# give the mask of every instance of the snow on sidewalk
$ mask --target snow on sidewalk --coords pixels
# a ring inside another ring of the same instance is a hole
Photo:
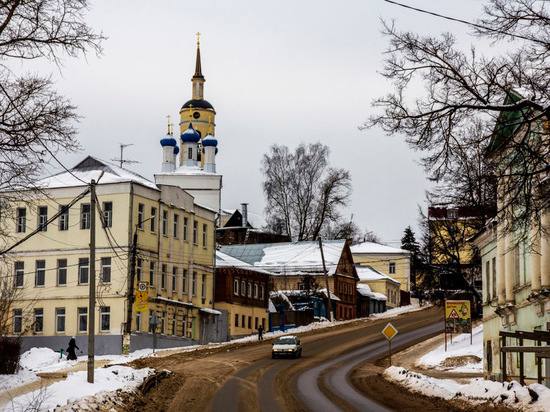
[[[148,376],[153,373],[153,369],[147,368],[139,369],[135,369],[125,366],[112,366],[107,368],[101,368],[95,369],[95,379],[93,384],[87,383],[87,372],[83,371],[75,372],[68,375],[67,379],[57,382],[49,386],[25,394],[17,397],[4,407],[4,411],[11,412],[26,410],[31,407],[35,410],[49,410],[58,406],[62,406],[80,399],[105,392],[111,392],[121,389],[125,391],[130,391],[138,387],[144,380]]]
[[[451,343],[448,336],[447,351],[445,351],[445,343],[435,349],[427,353],[418,360],[416,365],[420,367],[456,372],[483,372],[483,325],[475,327],[472,331],[472,344],[470,344],[470,334],[463,334],[453,337],[453,342]],[[444,362],[449,358],[458,358],[461,357],[468,357],[472,362],[456,366],[453,366],[453,362]]]
[[[466,384],[461,384],[451,379],[437,379],[399,367],[392,366],[385,370],[384,377],[389,380],[399,384],[414,392],[433,397],[437,397],[447,400],[456,399],[474,404],[491,403],[495,405],[505,405],[522,411],[539,412],[550,411],[550,389],[540,384],[532,384],[528,386],[522,386],[516,381],[502,383],[480,379],[472,379]]]

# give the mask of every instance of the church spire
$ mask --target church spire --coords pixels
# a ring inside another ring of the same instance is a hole
[[[200,32],[196,32],[197,42],[196,60],[195,71],[195,75],[194,73],[193,79],[197,78],[200,79],[204,79],[203,75],[202,74],[201,60],[200,51]]]
[[[197,39],[197,47],[196,58],[195,73],[192,78],[192,100],[203,100],[204,85],[205,79],[202,73],[201,59],[200,52],[200,33],[198,32],[196,33]]]

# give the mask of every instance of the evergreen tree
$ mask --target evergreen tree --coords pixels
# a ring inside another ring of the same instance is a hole
[[[404,231],[404,234],[401,240],[401,249],[407,250],[411,252],[411,282],[413,286],[413,289],[416,289],[416,276],[417,272],[420,268],[421,264],[420,250],[420,246],[416,239],[413,231],[410,226],[407,226]]]

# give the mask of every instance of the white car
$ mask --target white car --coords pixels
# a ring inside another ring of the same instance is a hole
[[[278,357],[284,357],[288,356],[292,357],[297,358],[301,357],[302,353],[302,347],[300,341],[300,339],[296,336],[289,335],[280,337],[275,340],[272,345],[272,358],[274,359]]]

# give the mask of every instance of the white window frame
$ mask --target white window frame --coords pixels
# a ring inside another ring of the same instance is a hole
[[[150,229],[151,232],[156,232],[156,226],[157,208],[155,207],[151,207]]]
[[[13,332],[14,334],[18,334],[22,333],[23,327],[23,310],[19,308],[14,308],[12,314],[13,312]]]
[[[100,316],[99,323],[100,331],[103,332],[108,332],[110,331],[111,317],[110,306],[101,306],[100,309]],[[107,316],[108,324],[108,328],[104,328],[103,321],[105,316],[106,318]]]
[[[33,329],[35,333],[43,333],[44,331],[44,309],[42,308],[35,308],[33,314]],[[39,325],[40,323],[40,329],[37,329],[37,325]],[[38,322],[38,319],[40,319],[40,322]]]
[[[188,289],[188,271],[187,269],[183,269],[182,272],[182,293],[187,293]]]
[[[77,329],[79,333],[86,333],[88,330],[88,308],[86,307],[78,307],[77,310]],[[82,318],[86,318],[84,323],[85,329],[81,329],[82,322],[81,321]]]
[[[106,227],[112,227],[113,217],[113,202],[111,201],[106,201],[108,202],[103,202],[103,218],[105,226]],[[110,205],[110,210],[107,210],[107,205]]]
[[[67,259],[59,259],[57,260],[56,281],[56,285],[59,286],[66,286],[67,284],[67,277],[68,273],[67,264]],[[64,275],[65,279],[64,283],[60,283],[60,277],[61,271],[64,271]],[[64,262],[64,266],[61,265],[62,262]]]
[[[55,308],[55,327],[56,333],[65,333],[66,329],[66,311],[65,307],[57,307],[59,308]],[[61,330],[59,327],[59,323],[60,319],[63,319],[63,327]]]
[[[38,223],[37,227],[38,231],[47,231],[47,225],[46,223],[48,219],[48,207],[46,206],[38,206],[37,210],[38,222]],[[41,212],[45,211],[45,213]]]
[[[233,282],[233,294],[236,296],[240,295],[239,294],[239,284],[240,280],[237,278],[235,278]]]
[[[27,211],[25,207],[19,207],[18,209],[17,207],[16,218],[16,232],[19,233],[25,233],[26,231],[26,219]]]
[[[46,265],[46,261],[42,259],[40,260],[36,260],[35,263],[35,287],[45,287]],[[39,268],[39,262],[44,265],[43,266]],[[39,282],[40,277],[42,281],[42,283],[39,283]]]
[[[173,219],[173,237],[177,239],[178,238],[179,226],[179,214],[175,213],[174,212]]]
[[[101,278],[100,278],[102,283],[111,283],[112,279],[112,261],[111,257],[102,257],[101,260]],[[105,275],[108,270],[109,279],[105,281]]]
[[[24,262],[22,261],[18,261],[14,263],[14,285],[16,288],[20,288],[24,287],[24,274],[25,276],[24,267]]]
[[[156,269],[154,261],[150,261],[149,268],[149,286],[152,287],[155,285],[155,269]]]
[[[91,207],[90,203],[83,203],[81,204],[80,217],[80,229],[83,230],[89,230],[90,228],[91,212]],[[89,211],[85,211],[85,208],[89,209],[87,210]]]
[[[169,218],[169,214],[168,210],[163,210],[162,213],[162,235],[164,236],[168,236],[168,228]]]
[[[89,282],[90,273],[89,266],[89,258],[79,258],[78,269],[78,284],[81,285],[87,285]],[[87,280],[86,282],[82,282],[82,273],[83,269],[86,269],[87,273]],[[87,260],[87,264],[83,264],[83,262],[86,262]]]
[[[138,209],[137,218],[138,216],[137,228],[142,230],[143,228],[144,219],[145,209],[145,205],[142,203],[138,203]]]

